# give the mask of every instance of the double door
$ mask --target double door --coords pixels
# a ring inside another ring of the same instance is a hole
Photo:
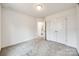
[[[46,22],[46,27],[47,33],[46,31],[47,35],[47,39],[50,40],[55,41],[60,43],[64,43],[65,44],[67,40],[66,39],[66,32],[67,34],[66,29],[66,21],[65,17],[57,17],[59,18],[47,19]]]
[[[76,32],[75,23],[75,19],[74,15],[70,15],[72,16],[63,17],[59,17],[55,18],[57,17],[53,18],[52,17],[47,19],[46,20],[46,24],[47,22],[46,26],[46,30],[47,36],[46,34],[47,40],[49,40],[54,41],[68,45],[76,48],[77,47],[77,43]]]

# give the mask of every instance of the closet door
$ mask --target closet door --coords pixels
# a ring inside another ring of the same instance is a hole
[[[56,41],[55,28],[55,19],[47,19],[46,22],[46,35],[47,33],[46,37],[47,35],[47,40]]]
[[[66,28],[65,23],[66,25],[65,18],[66,17],[59,17],[57,18],[56,19],[55,24],[55,28],[56,40],[57,42],[65,44],[66,42]]]
[[[59,17],[57,18],[47,19],[46,23],[47,21],[47,39],[53,41],[59,42],[60,43],[64,43],[64,45],[66,40],[65,39],[65,18],[63,17]]]

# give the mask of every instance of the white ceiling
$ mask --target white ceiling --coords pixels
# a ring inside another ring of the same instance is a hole
[[[34,3],[5,3],[1,5],[4,6],[2,7],[8,8],[21,12],[26,13],[28,15],[36,17],[44,17],[52,14],[66,9],[70,8],[75,6],[77,4],[71,3],[44,3],[44,9],[40,11],[36,10],[34,7]]]

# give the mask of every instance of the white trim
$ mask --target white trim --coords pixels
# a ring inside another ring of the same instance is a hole
[[[13,45],[20,44],[20,43],[26,42],[26,41],[32,40],[32,39],[37,38],[37,36],[34,36],[35,37],[27,38],[25,40],[13,43],[15,43],[9,44],[4,46],[0,48],[4,48],[9,46],[13,46]],[[27,40],[26,40],[27,39]]]

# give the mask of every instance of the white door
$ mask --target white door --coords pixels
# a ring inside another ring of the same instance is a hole
[[[50,40],[55,41],[61,43],[65,43],[65,18],[63,17],[58,17],[60,18],[55,18],[46,20],[47,24],[47,30],[46,28],[47,32],[47,39]]]
[[[56,40],[57,42],[65,44],[66,42],[66,32],[65,28],[66,30],[65,23],[65,18],[63,17],[58,17],[60,18],[56,18],[55,27]]]
[[[46,22],[46,35],[47,33],[46,37],[47,35],[47,40],[49,40],[56,41],[55,32],[55,19],[47,19]]]

